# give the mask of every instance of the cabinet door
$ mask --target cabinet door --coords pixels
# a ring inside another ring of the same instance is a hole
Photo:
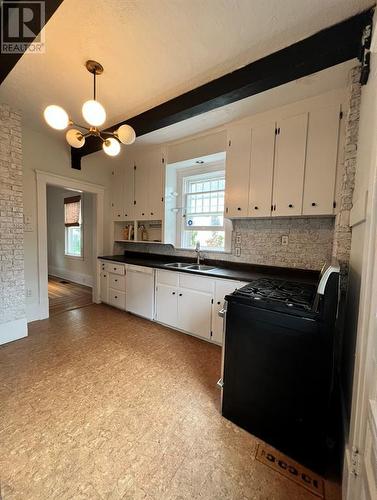
[[[305,176],[303,210],[303,215],[322,215],[333,214],[334,210],[333,203],[334,203],[337,161],[339,127],[340,117],[340,105],[334,105],[325,108],[319,109],[309,113],[307,146]]]
[[[157,284],[156,291],[156,320],[160,322],[173,327],[177,327],[177,316],[178,318],[177,303],[178,293],[176,287],[159,283]]]
[[[135,188],[134,197],[134,212],[135,220],[145,220],[149,217],[147,215],[148,193],[148,181],[147,162],[144,153],[139,153],[135,158],[134,170],[135,180],[134,184]]]
[[[100,298],[101,302],[108,303],[109,301],[109,274],[105,271],[101,271],[100,276]]]
[[[135,200],[134,191],[135,177],[134,162],[133,157],[129,154],[125,162],[124,183],[124,189],[123,212],[123,216],[124,220],[134,220],[134,198]]]
[[[124,190],[123,192],[124,184],[124,164],[118,164],[114,166],[112,171],[111,190],[111,196],[112,218],[114,220],[123,220],[123,204]]]
[[[162,220],[163,216],[163,165],[164,167],[161,148],[151,150],[148,154],[148,196],[147,215],[150,220]]]
[[[274,176],[273,197],[273,202],[274,208],[273,215],[282,216],[301,215],[302,211],[302,207],[304,176],[308,114],[304,113],[296,116],[283,119],[278,125],[279,134],[276,137],[276,155]]]
[[[225,195],[225,217],[248,217],[248,211],[249,182],[250,166],[251,134],[251,129],[249,125],[243,125],[232,126],[228,131],[228,139],[226,155],[226,172]]]
[[[234,290],[243,286],[247,283],[229,280],[223,281],[216,281],[215,286],[215,292],[212,315],[212,341],[217,343],[222,344],[223,340],[223,318],[219,317],[218,313],[224,306],[224,300],[225,296],[233,292]]]
[[[178,328],[190,333],[210,340],[211,332],[211,321],[212,295],[208,293],[180,288],[178,296]]]
[[[249,216],[254,217],[265,217],[271,215],[272,192],[273,180],[275,137],[276,126],[275,122],[264,124],[252,128],[251,158],[250,173],[249,206]]]

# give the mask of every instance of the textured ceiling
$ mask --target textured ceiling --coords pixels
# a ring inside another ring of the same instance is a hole
[[[90,58],[99,60],[106,70],[98,80],[98,98],[106,108],[108,116],[106,126],[134,115],[296,41],[359,12],[372,4],[370,0],[136,0],[65,0],[46,26],[46,53],[42,55],[26,54],[21,59],[0,88],[0,100],[21,109],[32,127],[47,129],[43,123],[42,112],[46,105],[53,103],[62,105],[74,120],[81,121],[81,104],[91,96],[92,88],[91,77],[84,67],[85,61]]]

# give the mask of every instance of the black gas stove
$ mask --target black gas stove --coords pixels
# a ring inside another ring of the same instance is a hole
[[[252,281],[245,286],[237,290],[233,293],[233,297],[242,298],[250,301],[253,306],[271,309],[298,315],[309,313],[315,313],[314,309],[315,300],[317,289],[316,285],[309,284],[277,279],[260,278]]]
[[[321,471],[324,464],[328,431],[327,423],[332,395],[334,368],[334,327],[337,313],[339,276],[339,267],[335,264],[323,267],[318,285],[271,278],[257,279],[228,295],[224,306],[225,324],[221,386],[222,390],[222,415],[303,464]]]

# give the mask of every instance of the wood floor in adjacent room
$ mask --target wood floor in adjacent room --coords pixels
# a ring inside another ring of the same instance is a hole
[[[103,305],[92,306],[69,311],[29,325],[29,337],[0,348],[0,441],[1,491],[3,500],[86,499],[200,499],[313,500],[319,499],[303,488],[254,459],[258,440],[221,417],[219,410],[219,393],[215,386],[220,373],[221,348]],[[327,482],[325,499],[330,500],[340,499],[337,485]]]
[[[49,308],[50,316],[61,313],[61,312],[89,305],[92,303],[92,289],[87,286],[78,284],[53,276],[49,276],[48,281],[48,288]]]

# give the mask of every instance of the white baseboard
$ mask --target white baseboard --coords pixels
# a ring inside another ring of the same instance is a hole
[[[16,320],[0,324],[0,345],[20,339],[25,337],[28,335],[27,326],[27,322],[26,318]]]
[[[83,285],[93,288],[94,280],[93,276],[64,269],[51,266],[49,266],[48,271],[49,275],[58,277],[59,278],[65,279],[74,283]]]
[[[26,304],[26,315],[27,321],[28,323],[39,320],[41,319],[40,306],[38,303],[33,303],[31,304]]]

